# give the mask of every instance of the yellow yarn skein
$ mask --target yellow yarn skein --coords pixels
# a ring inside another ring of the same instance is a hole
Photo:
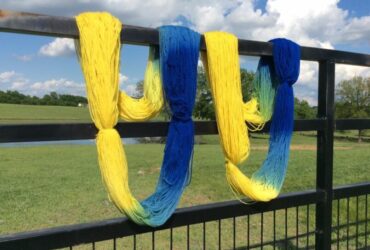
[[[215,108],[216,117],[220,140],[226,160],[226,177],[229,184],[233,191],[240,195],[245,195],[254,200],[262,201],[266,201],[276,197],[277,192],[264,186],[260,183],[254,181],[242,173],[236,165],[241,163],[248,158],[250,150],[250,141],[248,137],[248,125],[250,130],[256,130],[261,129],[266,121],[262,117],[258,110],[258,103],[256,97],[245,103],[242,98],[241,85],[240,69],[238,49],[238,40],[234,35],[223,32],[207,32],[204,34],[207,52],[202,52],[202,60],[206,70]]]
[[[160,83],[159,75],[155,75],[155,79],[151,81],[147,81],[155,71],[149,63],[146,78],[144,97],[142,100],[135,100],[119,92],[119,70],[120,34],[122,25],[119,20],[107,13],[83,13],[76,17],[77,24],[80,32],[80,37],[77,48],[80,58],[81,67],[85,77],[90,114],[95,125],[99,130],[96,140],[98,155],[98,159],[102,178],[109,195],[110,199],[121,212],[123,212],[138,224],[146,224],[149,216],[139,202],[131,193],[128,183],[128,166],[124,150],[120,136],[114,127],[117,123],[119,115],[128,120],[143,120],[148,119],[157,113],[163,105],[163,98]],[[151,86],[155,90],[149,95]]]

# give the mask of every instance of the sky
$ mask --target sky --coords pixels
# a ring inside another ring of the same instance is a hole
[[[153,0],[149,1],[135,0],[81,0],[67,1],[55,0],[51,1],[39,0],[1,0],[1,9],[72,17],[84,11],[107,11],[119,18],[123,24],[128,24],[149,27],[158,27],[165,24],[182,25],[189,27],[201,33],[214,30],[220,30],[232,33],[243,39],[266,41],[278,37],[284,37],[292,40],[303,46],[309,46],[370,54],[370,0],[218,0]],[[85,87],[82,73],[76,57],[73,40],[69,39],[7,33],[0,32],[0,53],[2,57],[0,61],[0,90],[16,90],[22,93],[39,96],[55,91],[59,93],[79,95],[85,96]],[[143,46],[123,45],[121,53],[121,68],[120,83],[121,89],[132,95],[135,94],[135,84],[143,78],[149,48]],[[300,99],[306,100],[312,105],[317,105],[317,63],[302,61],[300,77],[294,87],[295,95]],[[370,68],[341,65],[336,65],[336,82],[356,76],[370,77]],[[257,57],[240,57],[242,67],[255,71],[258,61]]]

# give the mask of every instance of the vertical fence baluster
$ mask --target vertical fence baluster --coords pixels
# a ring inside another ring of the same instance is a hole
[[[236,247],[236,219],[237,218],[233,217],[233,249],[237,248]]]
[[[134,234],[133,237],[133,249],[136,250],[136,234]]]
[[[152,250],[155,250],[155,231],[152,231]]]
[[[340,241],[340,236],[339,238],[340,232],[340,227],[339,229],[340,225],[340,199],[338,199],[337,206],[337,249],[339,249]]]
[[[173,248],[173,229],[171,226],[170,231],[170,249],[172,250]]]
[[[221,250],[221,220],[218,220],[218,237],[219,243],[218,241],[219,249]]]
[[[356,249],[358,249],[358,232],[359,220],[358,216],[359,216],[358,212],[359,213],[358,209],[359,203],[359,198],[360,197],[356,196],[356,239],[355,237],[356,241]]]
[[[288,249],[288,218],[287,220],[288,214],[288,210],[289,209],[285,208],[285,249]]]
[[[306,236],[306,249],[309,249],[309,205],[308,203],[306,209],[307,213],[306,218],[307,218],[306,231],[307,235]]]
[[[298,250],[299,246],[299,206],[297,206],[296,209],[296,247]]]
[[[351,199],[347,198],[347,249],[349,249],[349,227],[350,229],[349,220],[349,214],[350,200]]]
[[[189,250],[190,248],[190,228],[188,224],[187,226],[187,249]]]
[[[247,231],[248,229],[247,234],[247,249],[249,249],[250,245],[250,215],[247,215]]]
[[[273,249],[275,250],[276,246],[276,210],[273,210]]]
[[[264,228],[263,230],[264,219],[264,215],[262,211],[261,216],[261,232],[260,239],[261,237],[260,241],[261,245],[261,249],[263,249],[263,232]]]
[[[113,249],[116,250],[116,238],[113,238]]]
[[[203,249],[205,250],[206,248],[206,224],[207,223],[203,222]]]
[[[368,221],[368,196],[366,193],[365,200],[365,249],[367,246],[367,237]]]

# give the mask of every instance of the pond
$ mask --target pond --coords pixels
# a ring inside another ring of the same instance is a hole
[[[4,143],[0,143],[0,147],[21,147],[32,146],[53,145],[94,145],[96,140],[92,139],[85,139],[83,140],[70,140],[50,141],[45,141],[25,142],[18,142]],[[138,139],[134,138],[124,138],[123,140],[122,138],[122,143],[127,144],[136,144],[138,143]]]

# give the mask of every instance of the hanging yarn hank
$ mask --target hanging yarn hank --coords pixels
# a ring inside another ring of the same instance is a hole
[[[276,126],[277,121],[280,120],[282,124],[288,124],[287,120],[290,121],[290,115],[285,116],[281,113],[274,116],[271,128],[276,132],[271,134],[269,153],[267,159],[273,159],[270,161],[275,163],[272,168],[267,165],[259,170],[250,178],[244,175],[236,165],[241,163],[248,157],[250,149],[250,144],[248,136],[248,129],[245,124],[246,121],[250,130],[254,130],[262,128],[263,124],[271,118],[272,110],[277,113],[276,107],[281,101],[281,97],[274,69],[269,58],[264,58],[260,61],[254,81],[254,91],[252,99],[248,103],[243,103],[241,94],[240,73],[238,50],[238,42],[236,37],[230,34],[223,32],[206,32],[205,38],[207,53],[203,53],[202,58],[206,69],[215,107],[217,124],[220,136],[220,140],[226,159],[226,175],[228,183],[234,192],[240,195],[245,195],[253,200],[262,201],[267,201],[276,197],[280,190],[283,178],[285,175],[286,164],[280,160],[288,158],[287,153],[283,150],[281,154],[276,150],[271,150],[279,147],[288,145],[288,151],[290,141],[287,136],[289,133],[289,127],[283,125],[287,133],[282,134]],[[275,138],[287,138],[287,140],[280,140],[281,144],[273,144],[272,142],[279,141]],[[279,158],[270,156],[273,153],[280,156]],[[276,100],[274,101],[276,89],[278,87]],[[290,104],[288,103],[284,106],[287,108]]]
[[[283,184],[285,178],[288,162],[290,145],[294,122],[294,95],[292,86],[297,80],[299,76],[300,66],[300,46],[297,44],[287,39],[278,38],[270,41],[273,45],[273,60],[268,61],[270,68],[274,67],[273,74],[273,79],[278,82],[273,114],[271,123],[270,132],[269,147],[268,154],[261,168],[252,175],[252,180],[274,189],[279,193]]]
[[[120,43],[120,33],[122,25],[119,20],[107,13],[83,13],[76,17],[77,24],[80,32],[79,50],[81,66],[85,77],[87,94],[91,117],[99,131],[96,140],[99,164],[102,178],[111,200],[120,211],[124,213],[136,223],[152,226],[162,225],[168,219],[175,209],[188,180],[188,175],[193,145],[192,119],[185,119],[181,125],[173,125],[171,121],[160,178],[155,192],[141,203],[132,195],[128,184],[128,168],[125,154],[119,134],[114,127],[117,123],[119,115],[128,120],[145,120],[151,118],[163,105],[163,100],[157,64],[153,50],[149,57],[149,63],[153,55],[153,62],[148,64],[145,79],[144,88],[153,88],[157,94],[152,95],[144,89],[144,96],[142,101],[132,99],[119,92],[118,83]],[[198,49],[191,51],[199,46],[198,34],[184,28],[179,28],[178,34],[173,36],[171,42],[167,39],[161,39],[161,56],[169,53],[173,56],[161,61],[163,66],[169,64],[179,71],[176,73],[185,73],[178,69],[182,67],[183,62],[196,64]],[[173,84],[166,83],[165,91],[172,91],[166,96],[176,100],[182,100],[183,102],[174,105],[181,110],[187,110],[188,106],[192,107],[191,91],[173,91]],[[185,84],[195,91],[196,81],[192,82],[193,76],[176,83],[178,88],[183,89]],[[168,152],[179,150],[183,147],[188,154],[179,154],[177,159],[170,157]],[[195,69],[187,68],[187,74],[196,76],[196,66]],[[193,47],[183,47],[184,43],[196,43]],[[180,127],[180,131],[171,131],[171,125],[176,129]],[[187,133],[180,132],[183,127],[187,129]],[[176,137],[178,132],[185,135]],[[129,111],[122,111],[125,107]],[[175,57],[181,53],[181,57]],[[187,52],[178,52],[183,50]]]

